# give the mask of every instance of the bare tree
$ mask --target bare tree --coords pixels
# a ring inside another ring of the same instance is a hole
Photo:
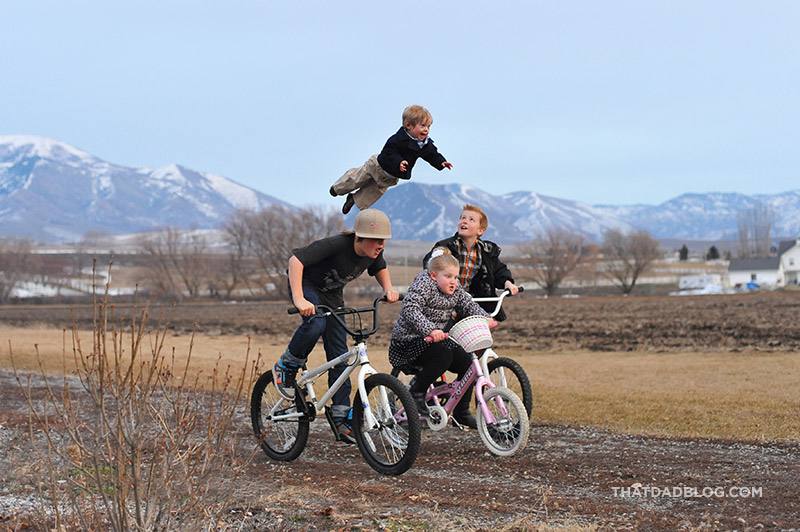
[[[161,231],[144,236],[140,241],[139,247],[142,253],[149,256],[148,269],[151,275],[149,279],[161,295],[181,299],[186,293],[190,297],[198,297],[209,275],[209,267],[207,257],[207,243],[205,238],[202,234],[195,232],[183,232],[174,228],[168,228]]]
[[[650,265],[654,261],[661,256],[658,242],[647,231],[641,231],[625,234],[618,230],[612,229],[605,232],[602,248],[605,261],[605,274],[619,286],[623,293],[628,294],[633,290],[639,277]]]
[[[335,234],[343,229],[342,216],[332,210],[327,211],[310,207],[298,210],[293,210],[279,205],[259,212],[250,213],[245,219],[250,232],[249,243],[250,251],[256,259],[260,270],[265,277],[260,284],[263,288],[268,283],[272,284],[280,294],[287,295],[286,272],[288,261],[294,249],[321,238]]]
[[[739,250],[739,257],[766,257],[769,253],[771,242],[771,233],[775,218],[774,213],[768,204],[759,203],[752,207],[741,211],[737,215]]]
[[[0,303],[5,302],[10,298],[14,290],[30,271],[33,259],[30,241],[24,240],[11,240],[9,241],[0,241]]]
[[[547,295],[553,295],[563,281],[578,265],[581,261],[582,255],[583,238],[579,235],[560,229],[549,229],[527,245],[522,248],[530,257],[533,267],[533,280],[544,290]]]

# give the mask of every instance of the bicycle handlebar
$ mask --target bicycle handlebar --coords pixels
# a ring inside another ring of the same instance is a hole
[[[376,332],[379,323],[378,314],[378,303],[387,302],[385,294],[375,299],[370,307],[340,307],[335,309],[328,306],[320,304],[315,306],[317,310],[315,316],[332,316],[344,329],[350,336],[369,336]],[[371,330],[367,331],[354,331],[348,327],[342,316],[350,314],[361,314],[359,313],[373,312],[373,326]],[[297,314],[300,312],[296,307],[292,306],[287,308],[287,314]],[[403,295],[399,294],[398,302],[403,299]]]
[[[480,303],[481,302],[496,302],[497,304],[494,310],[490,314],[491,317],[495,317],[499,312],[502,306],[502,302],[507,296],[511,295],[511,291],[508,289],[504,289],[500,296],[492,297],[487,297],[473,298],[473,301]],[[518,293],[524,292],[524,286],[518,286]]]

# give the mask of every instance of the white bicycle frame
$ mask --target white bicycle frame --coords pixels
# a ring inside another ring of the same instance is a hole
[[[371,430],[378,426],[378,422],[371,410],[365,386],[365,378],[378,372],[369,362],[366,345],[363,341],[354,346],[347,352],[314,369],[303,371],[297,380],[298,387],[306,389],[310,401],[318,414],[323,413],[326,404],[355,370],[356,366],[359,366],[358,379],[358,395],[362,403],[367,430]],[[314,381],[328,370],[344,362],[348,366],[323,396],[318,401],[313,385]],[[282,400],[273,406],[270,416],[271,420],[282,420],[302,417],[305,413],[297,412],[275,416],[275,411],[282,410]],[[388,398],[385,388],[380,387],[381,401],[388,404]]]

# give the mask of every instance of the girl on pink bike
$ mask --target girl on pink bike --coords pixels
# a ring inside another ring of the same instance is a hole
[[[459,261],[445,248],[437,248],[432,251],[427,270],[420,272],[411,284],[403,301],[399,317],[393,329],[389,349],[389,360],[394,368],[416,366],[419,370],[410,385],[410,390],[421,415],[428,415],[425,394],[429,386],[446,371],[457,373],[459,380],[470,367],[471,357],[464,349],[450,339],[444,331],[445,326],[455,310],[460,317],[478,315],[488,317],[490,329],[498,324],[471,297],[458,283]],[[461,425],[476,428],[478,423],[469,411],[472,390],[463,396],[453,412],[453,418]]]

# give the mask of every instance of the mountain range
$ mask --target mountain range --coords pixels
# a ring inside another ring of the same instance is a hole
[[[293,208],[288,203],[218,175],[197,171],[175,164],[159,168],[136,168],[110,163],[63,142],[36,136],[0,136],[0,237],[26,237],[43,242],[76,241],[89,231],[119,234],[145,231],[167,226],[198,229],[219,227],[234,210],[243,208],[259,210],[277,205]],[[502,242],[522,242],[554,226],[581,234],[588,239],[598,241],[606,229],[645,229],[658,239],[731,240],[736,238],[738,213],[761,203],[770,206],[775,217],[773,235],[800,236],[800,190],[770,195],[749,195],[733,193],[686,193],[657,205],[595,205],[523,191],[495,195],[475,187],[456,184],[432,185],[412,181],[394,187],[375,204],[392,218],[394,238],[431,241],[453,234],[461,208],[466,202],[482,206],[491,220],[487,237]],[[345,218],[351,226],[355,213]]]

